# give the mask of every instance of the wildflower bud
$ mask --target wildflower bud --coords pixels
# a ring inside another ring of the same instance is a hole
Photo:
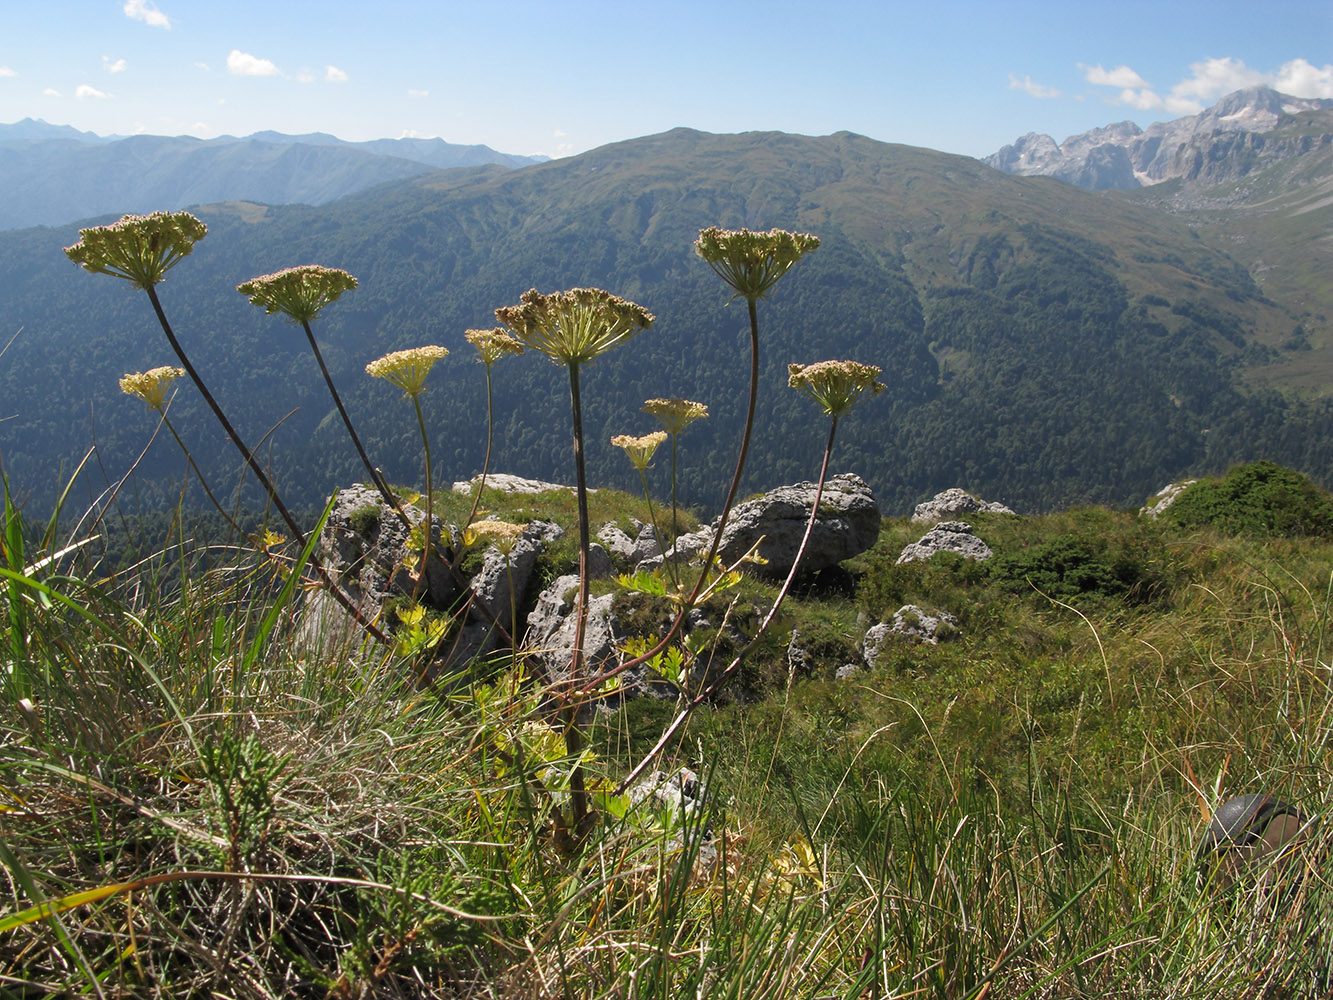
[[[430,345],[390,353],[366,365],[366,372],[372,376],[385,379],[402,390],[407,396],[415,398],[424,390],[426,377],[436,361],[448,355],[449,351],[441,346]]]
[[[237,286],[237,290],[248,297],[252,304],[264,308],[267,314],[281,312],[294,322],[311,322],[326,305],[337,300],[343,292],[357,288],[358,281],[346,271],[315,265],[302,265],[255,278]]]
[[[166,406],[167,396],[174,381],[186,374],[185,369],[169,366],[161,366],[142,373],[127,374],[118,381],[122,393],[139,398],[156,411],[162,412]]]
[[[164,280],[167,271],[193,250],[193,245],[207,234],[206,225],[188,212],[156,212],[146,216],[126,215],[114,224],[80,230],[80,241],[63,250],[70,259],[92,273],[106,273],[129,281],[146,290]]]
[[[646,401],[641,411],[656,416],[670,434],[677,434],[694,421],[708,416],[708,409],[705,404],[678,398],[652,399]]]
[[[658,431],[639,437],[628,435],[620,435],[611,437],[611,444],[624,450],[634,467],[640,471],[645,471],[657,448],[666,440],[668,435],[665,431]]]
[[[526,526],[503,521],[488,520],[475,522],[467,528],[464,534],[464,545],[469,547],[482,541],[494,546],[503,554],[508,555],[523,535]]]
[[[522,295],[519,305],[496,309],[497,320],[510,329],[523,345],[546,354],[558,364],[572,365],[587,362],[652,325],[655,317],[636,304],[598,288],[576,288],[544,295],[532,289]]]
[[[740,296],[752,301],[768,295],[775,284],[801,257],[819,246],[819,238],[809,234],[801,234],[775,229],[762,233],[745,230],[727,230],[711,227],[701,231],[695,246],[698,253]]]
[[[798,389],[820,404],[826,415],[838,416],[857,405],[863,393],[868,390],[874,396],[887,387],[876,380],[881,368],[850,361],[824,361],[808,365],[789,364],[789,386]]]
[[[465,339],[476,348],[479,354],[479,360],[488,367],[507,354],[520,355],[524,353],[524,347],[517,339],[500,326],[489,330],[466,330]]]

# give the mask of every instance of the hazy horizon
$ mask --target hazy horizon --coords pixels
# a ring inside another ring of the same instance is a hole
[[[681,126],[717,133],[773,130],[818,136],[848,130],[880,140],[984,157],[1029,131],[1063,138],[1123,119],[1145,126],[1197,112],[1231,91],[1263,83],[1295,96],[1333,98],[1333,64],[1322,60],[1333,41],[1333,7],[1323,2],[1275,0],[1260,19],[1240,0],[1160,4],[1129,0],[1114,7],[1035,0],[1001,5],[965,0],[927,5],[834,0],[817,12],[790,0],[621,4],[588,0],[557,5],[528,0],[489,5],[383,2],[374,11],[350,2],[262,4],[247,0],[217,6],[193,0],[104,0],[96,5],[57,0],[9,9],[0,50],[0,121],[34,118],[104,135],[242,136],[268,130],[291,134],[323,132],[351,142],[415,136],[527,155],[561,156]]]

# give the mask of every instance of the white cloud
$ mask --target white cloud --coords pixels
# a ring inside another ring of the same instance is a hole
[[[553,130],[552,136],[556,138],[563,138],[567,136],[566,132],[559,129]]]
[[[0,78],[8,78],[17,77],[18,73],[10,67],[6,66],[0,65]]]
[[[229,72],[235,75],[254,76],[271,76],[280,75],[280,71],[273,62],[233,49],[227,57],[227,67]]]
[[[1192,76],[1176,84],[1171,91],[1172,97],[1178,100],[1192,100],[1204,106],[1211,104],[1223,96],[1235,91],[1267,83],[1271,80],[1266,74],[1250,69],[1240,60],[1232,58],[1214,58],[1190,64]]]
[[[124,14],[129,18],[141,21],[151,26],[164,28],[170,31],[171,25],[169,18],[163,13],[149,0],[125,0],[123,7]]]
[[[75,93],[76,98],[82,100],[94,99],[97,100],[109,99],[111,95],[101,91],[87,84],[82,84],[77,87]]]
[[[58,90],[49,87],[44,89],[42,93],[45,96],[58,98],[62,96]]]
[[[1272,86],[1278,91],[1296,97],[1333,99],[1333,65],[1327,64],[1322,67],[1316,67],[1301,57],[1284,64],[1273,77]]]
[[[297,75],[298,82],[305,84],[313,83],[315,79],[314,74],[307,70],[302,70]]]
[[[1079,64],[1088,82],[1098,85],[1118,87],[1120,93],[1108,99],[1109,103],[1128,106],[1141,110],[1162,110],[1178,116],[1197,114],[1226,95],[1242,89],[1265,85],[1283,93],[1305,98],[1333,98],[1333,65],[1315,66],[1303,58],[1288,61],[1276,71],[1267,73],[1248,67],[1242,60],[1232,57],[1208,58],[1190,65],[1190,75],[1176,83],[1165,96],[1159,94],[1133,70],[1124,65],[1108,71],[1100,65],[1092,67]],[[1011,76],[1011,86],[1024,88]]]
[[[1123,89],[1117,97],[1110,99],[1111,103],[1130,106],[1140,110],[1152,110],[1164,107],[1164,100],[1154,91],[1147,87],[1138,89],[1128,88]]]
[[[408,89],[407,93],[409,97],[416,98],[425,98],[429,96],[429,90],[412,89]]]
[[[325,81],[331,83],[340,83],[347,82],[349,78],[348,74],[344,71],[332,65],[328,65],[326,69]]]
[[[103,56],[102,60],[104,69],[109,73],[114,75],[125,71],[127,67],[127,61],[123,58],[117,59],[113,61],[107,56]]]
[[[1009,88],[1021,90],[1033,97],[1043,99],[1059,97],[1061,93],[1058,89],[1036,83],[1027,74],[1020,80],[1016,74],[1010,73],[1009,78]]]
[[[1099,64],[1095,66],[1090,66],[1079,64],[1084,73],[1086,81],[1095,85],[1137,90],[1150,88],[1149,84],[1136,72],[1129,67],[1123,65],[1107,71]]]

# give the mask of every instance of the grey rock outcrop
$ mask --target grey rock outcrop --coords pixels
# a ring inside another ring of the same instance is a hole
[[[898,564],[929,558],[941,552],[954,552],[968,559],[983,560],[991,558],[993,553],[983,540],[975,535],[971,526],[964,522],[951,521],[938,523],[918,541],[905,547],[897,560]]]
[[[813,507],[816,484],[807,482],[781,487],[738,505],[732,511],[719,546],[719,556],[727,565],[737,561],[759,541],[758,554],[768,562],[755,570],[767,576],[782,577],[791,571]],[[818,515],[802,562],[801,571],[812,572],[831,567],[872,547],[878,537],[881,519],[879,508],[868,485],[858,475],[847,473],[830,478],[825,484]],[[669,559],[688,559],[708,548],[717,524],[679,538],[665,556]],[[643,568],[660,565],[661,559],[646,560]]]
[[[662,554],[653,525],[632,520],[636,535],[632,537],[611,521],[599,528],[596,536],[605,546],[614,561],[629,568],[634,568],[644,560]]]
[[[1141,515],[1156,519],[1170,507],[1188,487],[1194,484],[1198,480],[1191,479],[1169,484],[1158,491],[1140,511]]]
[[[482,569],[472,578],[472,587],[477,599],[489,609],[496,622],[508,631],[511,627],[514,609],[527,606],[535,568],[546,542],[560,537],[564,532],[558,525],[543,521],[535,521],[530,523],[507,557],[493,546],[486,550]],[[473,620],[480,620],[484,617],[473,612]]]
[[[572,491],[575,487],[547,482],[506,474],[492,473],[487,475],[485,482],[485,489],[496,489],[506,493],[521,494],[534,494],[555,490]],[[472,493],[480,480],[479,476],[467,481],[457,481],[452,484],[452,491],[458,493]],[[597,491],[589,489],[590,493]]]
[[[528,630],[525,644],[545,667],[551,677],[559,678],[567,676],[573,653],[577,618],[573,613],[577,601],[578,575],[570,574],[558,578],[552,585],[542,592],[527,620]],[[612,667],[618,663],[617,636],[614,629],[612,611],[614,597],[610,594],[589,599],[584,640],[584,671],[589,674]]]
[[[409,532],[397,513],[385,503],[376,490],[361,485],[340,490],[319,541],[318,556],[361,611],[369,617],[379,614],[386,597],[396,594],[413,595],[420,557],[409,552],[407,544]],[[421,602],[437,607],[446,607],[458,591],[447,567],[437,555],[427,560],[420,592]],[[451,551],[454,541],[452,530],[434,517],[431,529],[432,541],[447,554]],[[413,525],[420,525],[425,517],[424,511],[408,505],[404,511]]]
[[[420,557],[407,551],[409,530],[376,490],[360,485],[338,491],[314,553],[367,622],[382,618],[384,603],[390,596],[410,596],[417,592],[416,578]],[[341,647],[351,652],[363,634],[351,616],[323,587],[310,592],[303,603],[298,632],[300,645],[314,654],[326,655]],[[446,608],[459,591],[447,567],[437,555],[428,560],[418,599],[436,608]],[[447,557],[453,541],[453,532],[434,518],[431,535],[437,545],[442,542]],[[426,517],[420,509],[408,505],[406,515],[415,526]]]
[[[939,493],[932,499],[916,505],[912,518],[912,522],[927,523],[940,521],[952,515],[977,512],[1016,515],[1015,511],[1001,503],[984,501],[960,488],[955,487]]]
[[[878,624],[868,629],[862,644],[863,658],[866,666],[873,666],[887,643],[892,639],[897,638],[910,643],[935,645],[956,636],[957,618],[948,612],[938,611],[932,614],[915,605],[904,605],[894,614],[892,622]]]

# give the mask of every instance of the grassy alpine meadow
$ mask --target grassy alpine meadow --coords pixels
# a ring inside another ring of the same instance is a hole
[[[608,791],[670,720],[672,703],[641,697],[597,718],[583,755],[598,819],[576,850],[556,841],[549,773],[573,767],[536,689],[502,664],[480,664],[457,682],[422,688],[415,664],[369,640],[325,650],[300,630],[299,554],[235,541],[227,559],[201,562],[185,542],[170,552],[180,582],[156,588],[151,564],[110,578],[24,520],[7,506],[2,831],[9,901],[0,923],[0,982],[10,995],[207,996],[1313,997],[1327,994],[1333,952],[1327,834],[1318,825],[1290,863],[1224,887],[1198,855],[1206,815],[1231,795],[1264,790],[1319,817],[1329,800],[1329,542],[1222,535],[1095,508],[1033,518],[977,516],[974,524],[1008,570],[947,556],[896,567],[891,557],[922,528],[888,519],[876,548],[850,565],[853,587],[796,596],[757,653],[747,696],[700,708],[671,747],[664,769],[688,763],[708,794],[681,809]],[[958,635],[937,645],[889,645],[876,664],[836,681],[832,671],[855,656],[857,632],[903,603],[956,610]],[[1099,577],[1103,589],[1045,594],[1013,574],[1079,546],[1122,575]],[[598,491],[600,511],[647,511],[643,502]],[[747,578],[736,603],[763,604],[774,587]],[[792,671],[784,646],[794,628],[812,657]],[[517,511],[538,501],[494,494],[486,505]]]
[[[677,460],[707,404],[678,398],[645,401],[665,430],[611,437],[640,475],[643,497],[591,488],[584,467],[583,368],[653,325],[652,312],[599,288],[527,293],[496,312],[499,328],[466,331],[491,393],[492,365],[526,351],[545,355],[568,373],[575,485],[527,496],[487,487],[491,452],[475,485],[444,489],[421,402],[443,344],[390,352],[364,370],[402,392],[404,422],[422,442],[421,488],[391,486],[364,448],[323,361],[312,321],[358,284],[347,272],[307,264],[239,285],[251,302],[302,327],[367,474],[369,506],[350,513],[351,534],[402,529],[403,551],[386,577],[407,582],[373,607],[319,550],[336,498],[318,515],[294,511],[190,359],[155,288],[207,232],[189,213],[157,213],[83,231],[69,258],[144,294],[179,364],[124,377],[121,388],[153,411],[191,470],[173,520],[132,518],[128,472],[85,512],[27,510],[6,478],[0,539],[0,854],[9,898],[0,918],[0,991],[15,996],[180,997],[927,998],[1123,997],[1308,998],[1333,992],[1333,892],[1328,884],[1330,767],[1333,503],[1301,476],[1262,461],[1192,487],[1159,519],[1094,507],[1029,518],[990,513],[967,517],[993,557],[896,560],[926,527],[886,518],[873,548],[829,571],[800,573],[832,466],[856,468],[835,446],[840,422],[883,390],[878,366],[848,360],[789,363],[789,384],[829,418],[803,538],[782,581],[718,553],[743,475],[759,388],[760,317],[780,280],[820,243],[810,234],[703,229],[695,250],[746,308],[750,332],[748,415],[713,537],[656,569],[597,577],[591,528],[609,521],[669,545],[701,520],[677,502]],[[535,560],[540,586],[571,579],[573,639],[562,665],[524,640],[521,621],[490,618],[497,651],[440,660],[481,600],[466,577],[497,555],[513,588],[511,554],[538,519],[564,530]],[[239,454],[272,517],[234,510],[204,479],[167,415],[174,391],[198,391]],[[619,631],[613,665],[585,656],[591,604],[608,596]],[[910,632],[930,619],[942,623],[929,641],[891,632],[876,649],[866,633],[882,623]],[[430,572],[461,577],[457,600],[430,597]],[[206,531],[184,501],[198,491],[216,510]],[[647,475],[668,438],[670,482]],[[645,672],[647,695],[626,695],[631,669]]]

